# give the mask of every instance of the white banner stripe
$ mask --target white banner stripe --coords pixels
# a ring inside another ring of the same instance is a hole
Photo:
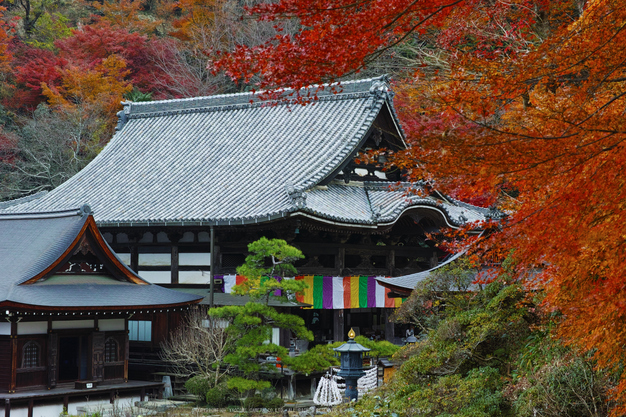
[[[376,281],[375,291],[376,307],[379,308],[384,308],[385,306],[385,288]],[[377,276],[379,277],[374,277],[377,278],[385,278],[382,276]]]
[[[224,292],[227,293],[231,293],[232,291],[232,287],[237,284],[236,283],[236,275],[224,275],[223,279],[224,281]]]
[[[332,277],[332,281],[333,287],[332,286],[333,294],[333,309],[344,309],[344,300],[343,281],[343,277]]]

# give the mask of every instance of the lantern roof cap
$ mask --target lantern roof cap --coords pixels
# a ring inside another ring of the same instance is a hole
[[[345,352],[366,352],[372,350],[365,347],[358,343],[354,341],[355,336],[355,332],[352,328],[348,334],[349,340],[345,343],[337,348],[333,348],[334,351],[342,353]]]

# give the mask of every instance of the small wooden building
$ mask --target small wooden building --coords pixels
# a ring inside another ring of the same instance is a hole
[[[200,297],[166,289],[143,280],[119,259],[101,235],[88,206],[79,209],[40,213],[0,215],[0,398],[5,404],[5,416],[13,403],[28,401],[31,415],[34,399],[49,401],[60,394],[66,403],[71,395],[85,396],[86,392],[74,392],[83,389],[101,393],[107,392],[107,385],[117,384],[116,392],[133,386],[138,391],[152,385],[128,384],[129,319],[137,312],[152,311],[165,315],[168,311],[188,309],[190,305],[201,301]]]

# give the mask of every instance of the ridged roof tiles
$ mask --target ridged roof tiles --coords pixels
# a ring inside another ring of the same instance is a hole
[[[484,219],[483,212],[453,203],[406,194],[406,190],[389,188],[393,183],[337,185],[331,180],[363,145],[377,118],[391,118],[401,142],[403,134],[393,108],[392,93],[385,77],[343,83],[334,89],[329,87],[317,92],[317,100],[305,106],[285,100],[265,101],[251,93],[125,104],[115,136],[96,158],[75,176],[45,195],[4,203],[0,207],[3,212],[55,211],[89,202],[99,226],[218,225],[256,223],[302,213],[354,225],[368,225],[393,222],[411,205],[425,205],[441,211],[453,226],[462,224],[464,219]],[[291,90],[285,90],[283,96],[289,97]],[[330,185],[316,187],[322,182]]]

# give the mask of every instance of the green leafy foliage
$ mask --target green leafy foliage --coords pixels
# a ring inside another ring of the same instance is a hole
[[[212,407],[221,408],[225,407],[230,404],[238,403],[238,399],[237,394],[234,390],[228,388],[228,381],[222,381],[217,385],[209,389],[205,394],[205,400],[207,404]]]
[[[280,290],[287,294],[297,289],[303,289],[302,284],[292,280],[279,281],[273,278],[264,279],[266,273],[296,271],[290,263],[302,256],[300,251],[288,245],[282,240],[263,238],[249,245],[250,256],[246,257],[246,263],[238,270],[240,274],[245,270],[247,281],[242,285],[235,286],[236,292],[247,294],[257,301],[251,301],[242,306],[226,306],[209,310],[211,316],[226,319],[230,324],[227,331],[235,340],[235,349],[224,358],[225,362],[237,368],[245,376],[229,379],[228,388],[237,389],[242,395],[245,391],[267,388],[270,382],[261,380],[261,373],[269,374],[279,372],[273,364],[262,361],[265,356],[288,357],[287,348],[271,343],[272,328],[288,329],[299,338],[313,340],[313,334],[306,328],[303,318],[285,313],[281,313],[267,304],[273,291]],[[268,269],[264,266],[267,258],[271,258],[273,267]]]
[[[292,263],[305,257],[300,250],[287,244],[283,239],[269,239],[263,237],[247,246],[251,255],[247,256],[244,264],[237,268],[237,273],[246,278],[245,282],[232,288],[235,294],[245,294],[257,299],[264,297],[267,301],[272,293],[279,289],[287,295],[303,291],[306,285],[303,281],[289,280],[279,280],[275,277],[295,276],[298,272]]]
[[[518,367],[516,377],[510,389],[514,411],[517,416],[528,417],[538,415],[554,417],[561,416],[606,416],[612,404],[607,398],[607,394],[615,384],[615,375],[596,370],[590,357],[577,355],[573,351],[551,336],[550,329],[546,331],[539,331],[529,337],[517,361]]]
[[[333,366],[339,366],[340,362],[334,349],[340,346],[345,342],[335,342],[331,344],[323,344],[317,345],[300,355],[293,358],[285,358],[284,362],[289,368],[302,373],[309,374],[315,372],[322,372]],[[373,341],[363,336],[356,336],[355,341],[365,347],[370,349],[369,355],[372,357],[390,357],[401,348],[387,341]]]
[[[197,396],[200,398],[205,398],[206,394],[211,388],[212,385],[209,379],[202,375],[198,375],[191,378],[185,382],[185,388],[189,393]]]
[[[52,50],[56,49],[54,43],[56,40],[66,38],[72,35],[72,32],[69,26],[69,19],[60,13],[50,13],[46,12],[35,23],[33,32],[30,38],[26,43],[37,48]]]
[[[332,415],[343,416],[465,416],[469,417],[506,416],[606,416],[611,404],[606,401],[613,377],[594,370],[592,361],[563,345],[550,335],[560,317],[558,313],[545,314],[540,308],[541,294],[527,293],[519,284],[506,284],[510,281],[508,261],[504,266],[504,272],[493,282],[471,293],[449,286],[455,270],[469,278],[468,269],[453,265],[435,272],[417,287],[409,300],[412,311],[406,305],[396,314],[396,318],[418,320],[425,328],[417,343],[404,346],[394,354],[394,360],[401,365],[389,383],[378,390],[375,396],[366,396],[353,406],[341,407]],[[428,315],[428,320],[419,316]]]
[[[395,401],[391,404],[393,408],[400,409],[404,407],[414,410],[418,410],[423,414],[437,416],[441,415],[452,416],[494,417],[503,415],[505,404],[503,396],[500,391],[503,384],[499,369],[487,367],[472,369],[465,377],[458,374],[445,376],[433,380],[432,383],[423,383],[413,386],[414,390],[407,396]]]
[[[296,357],[290,358],[291,357],[285,358],[284,362],[289,368],[301,373],[308,374],[315,372],[320,372],[325,370],[332,366],[338,366],[340,363],[332,348],[342,343],[335,343],[331,345],[327,344],[317,345]]]

